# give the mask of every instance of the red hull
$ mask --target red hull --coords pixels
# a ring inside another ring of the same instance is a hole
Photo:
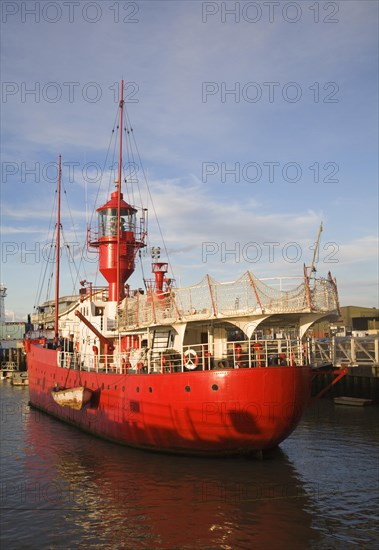
[[[31,405],[97,436],[126,445],[158,451],[201,455],[244,454],[273,448],[290,435],[299,421],[310,400],[311,372],[310,367],[288,366],[157,374],[104,374],[82,371],[71,370],[69,374],[66,386],[84,385],[94,392],[93,400],[82,410],[78,411],[59,406],[52,398],[51,391],[56,384],[64,386],[68,370],[58,367],[56,351],[32,345],[27,355],[30,398]]]

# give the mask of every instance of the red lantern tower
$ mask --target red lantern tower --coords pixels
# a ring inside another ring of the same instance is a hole
[[[118,178],[116,184],[116,190],[112,193],[109,201],[97,209],[98,215],[98,231],[96,239],[90,239],[90,245],[99,249],[99,270],[108,282],[109,286],[109,301],[120,301],[125,295],[125,283],[134,271],[135,267],[135,258],[139,249],[144,246],[144,219],[139,230],[139,238],[137,237],[136,218],[137,210],[123,200],[123,195],[121,191],[122,171],[122,145],[123,111],[124,102],[123,97],[124,82],[122,80],[120,95],[120,119],[119,123],[120,137],[120,142],[118,172]]]
[[[137,210],[124,201],[122,193],[120,193],[120,200],[118,201],[119,196],[117,191],[112,193],[109,201],[98,209],[99,218],[98,239],[90,244],[99,248],[99,269],[102,274],[109,284],[109,301],[118,301],[124,297],[124,284],[134,271],[135,265],[135,257],[136,253],[140,247],[141,243],[136,240],[136,214]],[[120,214],[118,216],[118,204],[120,201]]]

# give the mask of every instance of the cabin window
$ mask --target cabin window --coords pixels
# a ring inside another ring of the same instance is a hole
[[[218,385],[217,384],[213,384],[212,386],[212,390],[214,391],[218,391]]]
[[[185,386],[185,390],[186,392],[190,392],[191,390],[190,386],[186,385],[188,386]]]

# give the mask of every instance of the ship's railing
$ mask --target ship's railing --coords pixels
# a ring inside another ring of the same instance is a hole
[[[58,351],[57,360],[58,366],[68,369],[104,373],[126,373],[126,362],[124,354],[102,355],[91,353],[86,354],[75,352]]]
[[[111,355],[85,354],[59,351],[57,359],[59,366],[69,369],[103,373],[134,374],[149,374],[183,372],[206,370],[244,368],[262,368],[274,366],[291,366],[309,364],[309,347],[299,339],[294,340],[286,339],[265,340],[219,341],[212,344],[188,344],[183,346],[182,350],[169,349],[159,350],[149,350],[145,348]]]
[[[284,278],[272,280],[272,287],[267,284],[268,280],[262,281],[247,271],[239,280],[228,283],[219,283],[207,275],[199,284],[190,287],[175,289],[160,295],[150,292],[145,295],[138,294],[125,300],[120,313],[120,328],[126,329],[159,324],[170,324],[179,320],[184,321],[206,320],[214,318],[240,317],[255,315],[264,315],[312,312],[322,312],[329,313],[338,311],[338,298],[334,282],[330,279],[319,279],[312,281],[312,286],[303,280],[291,290],[282,290],[290,280],[293,286],[295,278]]]
[[[228,341],[218,342],[213,345],[208,344],[184,345],[182,352],[172,349],[152,353],[145,372],[155,373],[192,371],[237,368],[248,368],[293,365],[305,365],[308,361],[308,347],[299,340],[278,340],[248,340],[232,342]]]
[[[318,366],[328,363],[336,366],[342,363],[349,365],[379,365],[379,336],[373,336],[364,338],[338,337],[320,340],[278,339],[231,341],[220,341],[210,344],[184,345],[181,351],[173,349],[151,350],[144,348],[111,355],[84,354],[59,351],[57,360],[60,367],[103,373],[135,374],[140,373],[150,374],[236,368],[250,368],[292,365],[308,365]]]
[[[80,301],[88,300],[95,301],[107,301],[108,299],[109,291],[108,287],[102,286],[94,286],[91,284],[79,290],[80,297]]]
[[[54,337],[54,330],[50,329],[42,329],[40,330],[35,330],[29,331],[25,334],[24,339],[27,340],[41,340],[52,341]]]
[[[307,344],[298,339],[273,339],[267,340],[219,341],[212,344],[183,345],[182,353],[175,350],[166,350],[152,356],[149,366],[149,372],[172,372],[194,370],[207,370],[231,368],[248,368],[293,365],[303,365],[309,363],[309,352]]]

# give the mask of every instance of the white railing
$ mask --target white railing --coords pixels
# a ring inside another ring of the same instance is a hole
[[[217,342],[213,345],[208,344],[184,345],[182,353],[174,350],[168,350],[155,354],[150,364],[150,372],[179,372],[195,370],[207,370],[237,368],[249,368],[291,365],[304,365],[307,361],[307,348],[298,340],[248,340],[231,342],[226,340]]]
[[[324,339],[315,339],[310,342],[312,359],[315,364],[329,362],[335,365],[345,363],[351,365],[379,365],[379,336],[369,336],[367,337],[336,337]]]
[[[309,351],[307,346],[298,339],[294,340],[286,339],[269,340],[218,341],[213,344],[188,344],[183,346],[182,350],[168,349],[163,350],[133,349],[120,354],[106,355],[72,353],[59,351],[57,357],[58,365],[63,368],[93,372],[127,374],[147,374],[185,372],[204,370],[244,368],[259,368],[275,366],[291,366],[309,364]]]
[[[63,368],[93,372],[106,373],[126,373],[125,358],[123,355],[118,354],[110,355],[111,354],[106,355],[86,354],[59,351],[57,357],[58,365]]]
[[[358,365],[379,365],[379,336],[363,338],[335,338],[319,340],[311,339],[301,341],[300,339],[273,339],[269,340],[217,341],[213,344],[188,344],[183,346],[182,350],[168,349],[163,350],[133,349],[120,354],[106,355],[71,353],[63,351],[58,351],[57,362],[63,368],[101,373],[136,374],[148,374],[186,372],[205,370],[244,368],[263,368],[275,366],[296,366],[307,365],[318,366],[329,363],[336,366],[344,363],[351,366]]]

